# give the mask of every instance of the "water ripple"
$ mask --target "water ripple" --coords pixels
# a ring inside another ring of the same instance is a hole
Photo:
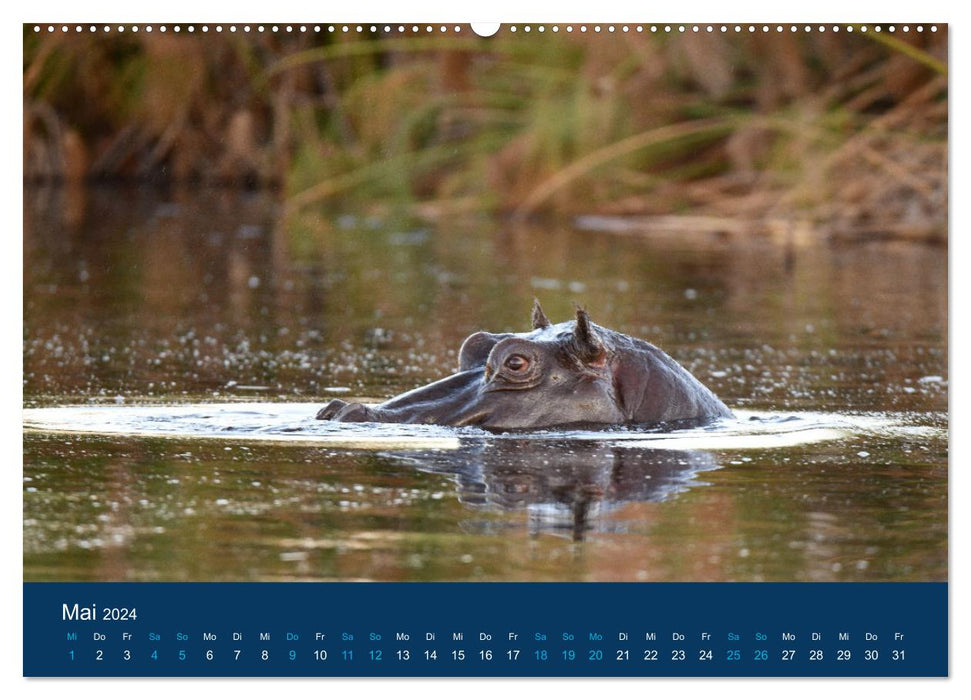
[[[426,425],[358,423],[336,423],[314,419],[319,403],[225,403],[164,406],[71,406],[23,409],[23,429],[33,432],[213,439],[240,441],[324,444],[355,449],[458,449],[463,439],[496,440],[525,438],[538,441],[598,441],[620,447],[684,450],[759,449],[795,446],[865,434],[888,437],[914,437],[945,434],[942,428],[918,423],[913,414],[893,413],[841,414],[813,412],[788,413],[738,410],[736,418],[701,427],[666,431],[619,428],[607,430],[549,430],[496,434],[470,427],[460,428]]]

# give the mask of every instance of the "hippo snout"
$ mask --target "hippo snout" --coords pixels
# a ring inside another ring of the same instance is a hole
[[[364,422],[372,420],[369,409],[362,404],[355,402],[349,403],[340,399],[333,399],[316,413],[316,420],[335,420],[341,422]]]

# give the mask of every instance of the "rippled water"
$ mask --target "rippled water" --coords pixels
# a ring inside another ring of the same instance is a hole
[[[732,449],[747,450],[802,446],[817,442],[855,437],[886,438],[943,437],[940,428],[911,424],[914,419],[906,416],[793,413],[740,412],[734,417],[703,426],[673,430],[615,426],[599,430],[573,430],[551,429],[495,433],[475,427],[457,428],[433,425],[346,423],[316,420],[317,404],[287,403],[212,404],[170,406],[33,408],[24,410],[24,426],[28,432],[110,436],[155,437],[277,443],[283,445],[298,443],[354,449],[377,449],[394,446],[404,449],[456,449],[471,441],[502,442],[510,440],[540,448],[563,441],[594,442],[631,448],[706,450]]]
[[[218,192],[191,195],[111,191],[28,193],[25,210],[24,445],[24,571],[26,580],[941,580],[947,576],[947,252],[941,248],[883,240],[836,246],[783,235],[779,239],[650,234],[635,236],[558,226],[531,228],[484,220],[417,224],[389,216],[286,216],[270,198]],[[475,429],[335,424],[312,420],[317,407],[333,396],[381,399],[452,372],[462,338],[477,329],[525,331],[534,295],[555,322],[570,317],[573,300],[584,304],[599,324],[646,338],[666,349],[735,409],[739,420],[676,433],[620,431],[494,435]]]

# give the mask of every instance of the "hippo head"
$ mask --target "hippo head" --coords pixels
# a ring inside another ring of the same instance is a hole
[[[459,352],[459,372],[371,407],[335,399],[317,414],[317,419],[434,424],[457,426],[474,425],[489,429],[530,429],[572,425],[611,425],[709,419],[731,414],[717,398],[671,358],[649,343],[597,326],[582,308],[577,308],[575,320],[553,325],[536,301],[532,315],[532,330],[524,333],[474,333],[465,340]]]
[[[607,362],[608,352],[585,311],[578,308],[575,321],[552,325],[536,302],[533,311],[533,330],[525,333],[475,333],[465,340],[459,352],[459,371],[472,373],[478,388],[478,400],[474,402],[472,422],[484,427],[528,428],[579,423],[618,424],[626,422],[618,403],[612,372]]]

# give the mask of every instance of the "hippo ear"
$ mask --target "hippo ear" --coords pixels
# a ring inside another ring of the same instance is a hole
[[[459,371],[465,371],[485,366],[492,348],[501,340],[512,335],[508,333],[500,334],[493,334],[480,331],[468,337],[463,343],[459,352]]]
[[[578,357],[586,364],[599,365],[603,363],[606,353],[604,347],[593,326],[586,311],[578,305],[576,309],[575,344]]]
[[[543,329],[549,327],[551,323],[543,311],[538,300],[534,298],[534,303],[532,311],[532,329]]]

